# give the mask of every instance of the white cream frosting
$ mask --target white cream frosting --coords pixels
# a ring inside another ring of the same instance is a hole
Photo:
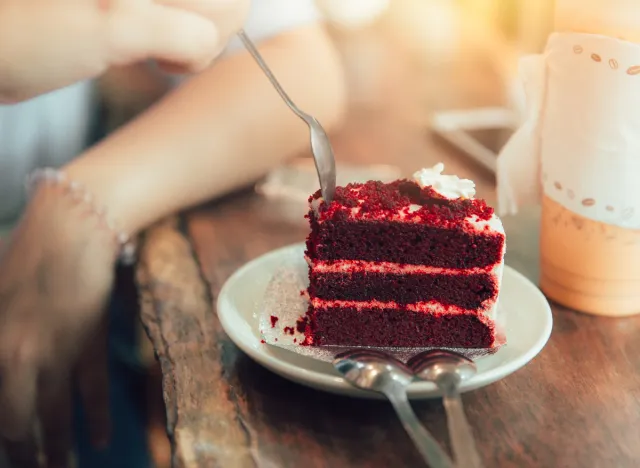
[[[461,197],[466,198],[473,198],[475,195],[475,183],[468,179],[461,179],[455,175],[443,175],[444,163],[439,163],[431,168],[424,168],[418,171],[413,175],[415,182],[423,188],[430,186],[439,194],[449,199],[456,199]]]

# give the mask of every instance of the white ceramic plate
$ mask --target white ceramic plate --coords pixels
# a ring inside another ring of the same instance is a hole
[[[295,244],[266,254],[248,263],[233,274],[224,285],[218,298],[217,309],[222,326],[233,342],[255,361],[281,376],[304,385],[329,392],[367,398],[377,398],[375,394],[358,390],[343,380],[329,363],[303,356],[287,350],[261,343],[259,327],[259,313],[265,290],[274,272],[280,268],[289,265],[306,271],[307,265],[303,256],[304,244]],[[485,386],[503,378],[521,368],[536,356],[546,344],[552,330],[552,316],[549,304],[539,289],[521,274],[505,265],[500,301],[507,315],[506,324],[507,345],[492,355],[481,357],[476,360],[478,372],[473,378],[462,383],[461,391],[469,391]],[[439,394],[434,384],[423,382],[416,382],[410,385],[408,392],[410,398],[416,399],[437,397]]]

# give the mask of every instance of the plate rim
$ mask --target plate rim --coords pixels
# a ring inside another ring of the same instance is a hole
[[[260,350],[260,346],[272,346],[261,342],[259,337],[255,337],[256,343],[245,342],[235,331],[226,314],[219,312],[225,307],[235,309],[228,299],[230,295],[229,291],[245,272],[254,268],[258,264],[266,262],[273,257],[280,257],[285,251],[304,249],[305,242],[297,242],[268,251],[247,262],[233,272],[225,281],[215,302],[217,315],[224,331],[232,342],[244,353],[257,363],[273,372],[298,383],[331,392],[352,395],[358,395],[371,398],[373,394],[356,389],[346,382],[340,376],[296,366]],[[544,305],[544,329],[532,346],[517,358],[479,374],[461,384],[461,392],[471,391],[491,384],[519,370],[536,357],[548,343],[553,327],[553,316],[549,302],[540,289],[527,276],[505,263],[504,274],[515,275]],[[408,389],[408,396],[412,398],[428,397],[436,397],[437,389],[434,383],[417,381],[411,384]]]

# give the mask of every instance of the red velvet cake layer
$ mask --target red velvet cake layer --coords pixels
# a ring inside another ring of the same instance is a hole
[[[309,314],[309,333],[312,337],[314,345],[395,347],[442,347],[465,348],[491,348],[495,342],[495,332],[491,325],[484,323],[475,313],[443,314],[428,314],[398,309],[364,308],[328,308],[326,309],[310,309]]]
[[[379,221],[358,221],[339,217],[319,223],[314,213],[310,213],[311,233],[307,240],[307,256],[313,260],[360,260],[376,262],[389,262],[452,268],[465,268],[489,266],[500,262],[503,254],[504,236],[472,233],[465,231],[414,223]]]
[[[445,305],[454,305],[466,309],[480,308],[483,302],[495,296],[498,288],[495,280],[495,276],[487,273],[450,275],[446,274],[422,274],[398,275],[376,272],[332,273],[320,273],[310,270],[309,296],[327,300],[365,301],[376,300],[382,302],[396,302],[400,304],[408,304],[435,300]]]

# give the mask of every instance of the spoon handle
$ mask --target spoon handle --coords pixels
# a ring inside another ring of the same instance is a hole
[[[303,120],[306,121],[308,116],[297,107],[283,88],[267,64],[251,39],[249,38],[244,30],[240,30],[237,34],[243,44],[253,58],[260,67],[273,86],[290,109]]]
[[[447,415],[449,434],[456,465],[458,468],[482,468],[482,463],[475,444],[473,434],[466,418],[458,389],[458,378],[441,386],[444,391],[443,404]]]
[[[453,463],[449,457],[442,449],[437,442],[424,426],[419,421],[409,403],[405,393],[390,392],[387,396],[395,410],[403,426],[413,441],[416,447],[424,459],[431,468],[454,468]]]

